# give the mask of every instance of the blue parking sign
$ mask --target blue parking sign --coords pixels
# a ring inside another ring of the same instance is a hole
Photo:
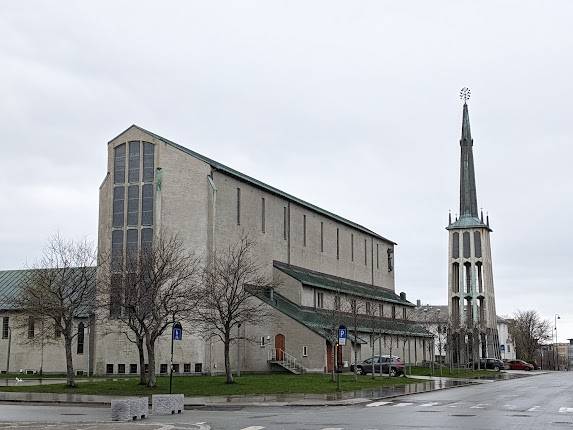
[[[338,341],[339,345],[343,346],[346,344],[347,334],[347,329],[344,325],[340,325],[338,331]]]

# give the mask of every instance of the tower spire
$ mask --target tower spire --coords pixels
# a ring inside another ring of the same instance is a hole
[[[460,96],[464,102],[463,107],[462,130],[460,142],[461,150],[460,177],[460,218],[467,217],[478,217],[477,200],[475,177],[473,154],[473,140],[471,136],[469,113],[467,104],[470,94],[469,89],[463,87]]]

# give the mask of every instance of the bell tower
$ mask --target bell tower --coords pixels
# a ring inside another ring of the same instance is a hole
[[[491,254],[489,216],[484,220],[483,213],[478,214],[476,187],[473,154],[473,147],[467,102],[470,96],[470,90],[463,87],[460,96],[463,101],[462,131],[460,142],[461,151],[460,170],[460,205],[459,214],[452,223],[451,214],[447,228],[449,235],[448,270],[448,303],[450,323],[450,360],[456,364],[465,364],[470,361],[477,362],[478,357],[487,357],[500,358]]]

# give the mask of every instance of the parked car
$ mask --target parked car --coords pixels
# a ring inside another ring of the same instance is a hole
[[[524,370],[529,371],[534,370],[535,367],[533,365],[522,360],[509,360],[507,363],[507,368],[511,370]]]
[[[499,371],[505,368],[504,363],[503,361],[495,358],[481,358],[479,362],[479,368],[484,369],[489,369],[497,371]],[[473,367],[474,369],[478,369],[478,363],[473,363]],[[470,363],[471,367],[472,363]]]
[[[397,376],[404,375],[404,363],[396,356],[383,355],[381,356],[374,356],[367,359],[360,363],[356,366],[358,374],[364,374],[372,373],[373,369],[376,373],[380,373],[380,368],[382,368],[382,373],[388,374],[391,376]],[[351,371],[354,372],[354,365],[351,365]]]

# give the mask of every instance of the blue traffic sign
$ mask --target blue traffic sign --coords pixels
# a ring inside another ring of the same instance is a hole
[[[175,323],[173,326],[172,334],[173,336],[173,340],[177,340],[178,341],[182,340],[182,327],[180,323]]]
[[[347,334],[347,329],[344,325],[340,325],[338,329],[338,343],[343,346],[346,344]]]

